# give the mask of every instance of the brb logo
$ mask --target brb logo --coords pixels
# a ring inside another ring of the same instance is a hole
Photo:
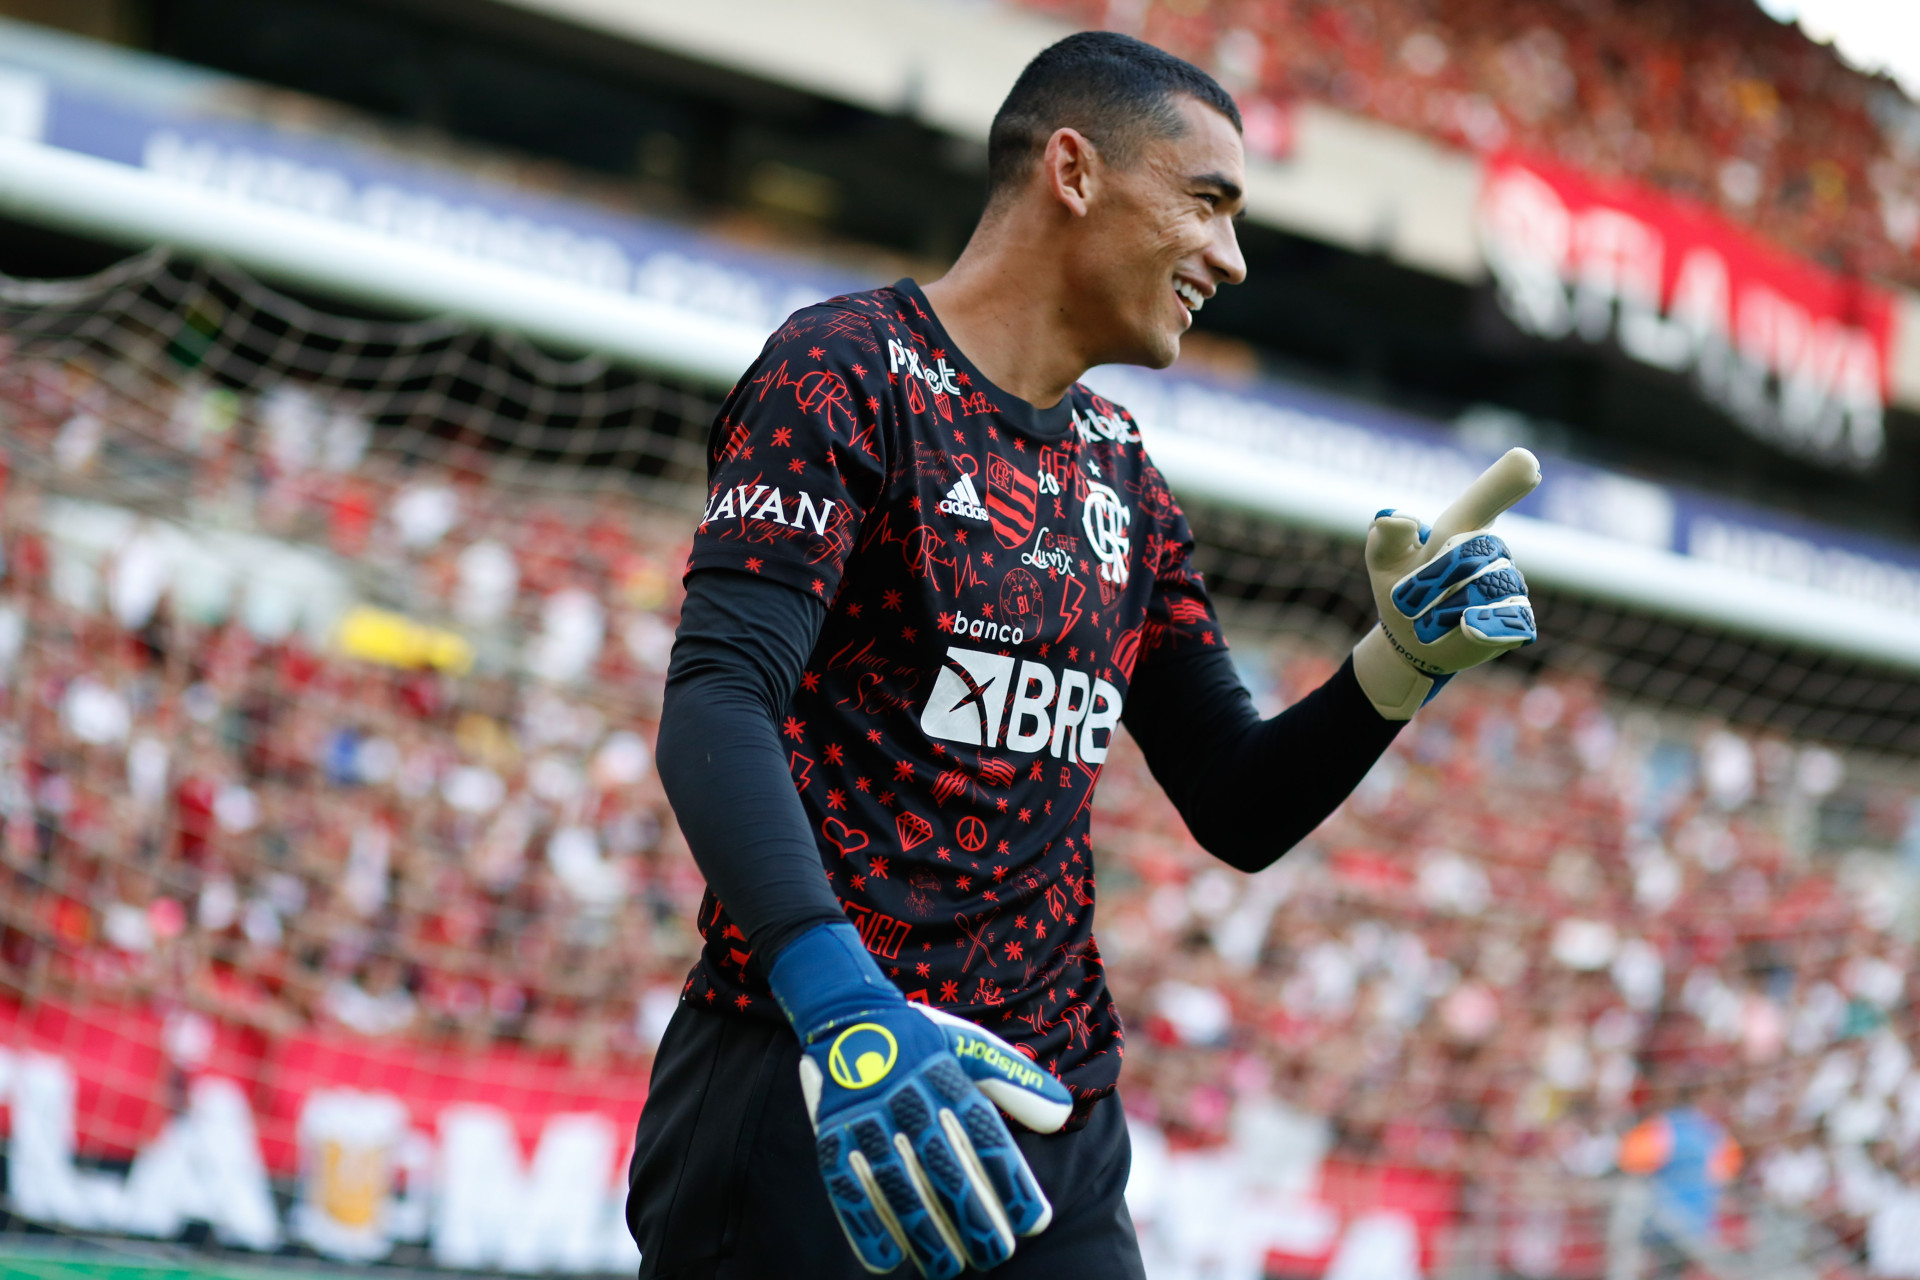
[[[1056,670],[1037,662],[954,646],[950,648],[920,719],[921,729],[931,737],[983,748],[1003,747],[1009,751],[1031,753],[1047,750],[1053,757],[1103,764],[1122,711],[1123,697],[1113,684],[1074,667]]]

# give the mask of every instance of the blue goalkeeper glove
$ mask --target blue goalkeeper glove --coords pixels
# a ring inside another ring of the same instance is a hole
[[[1378,513],[1369,529],[1366,562],[1381,620],[1352,652],[1356,678],[1378,712],[1389,720],[1407,720],[1455,674],[1538,638],[1525,582],[1503,540],[1485,530],[1496,517],[1533,490],[1540,478],[1537,460],[1525,449],[1512,449],[1484,473],[1428,529],[1415,518],[1392,508]]]
[[[801,1083],[817,1139],[820,1167],[837,1220],[868,1271],[889,1273],[909,1257],[925,1276],[946,1280],[970,1266],[984,1271],[1010,1258],[1018,1236],[1036,1235],[1048,1226],[1053,1211],[995,1106],[1035,1132],[1055,1132],[1071,1114],[1071,1098],[1064,1086],[1005,1041],[955,1016],[907,1001],[882,974],[851,925],[837,922],[816,927],[785,948],[772,967],[769,984],[802,1043]]]

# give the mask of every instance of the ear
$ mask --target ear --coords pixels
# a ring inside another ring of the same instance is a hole
[[[1049,136],[1041,167],[1049,195],[1075,217],[1085,217],[1098,183],[1101,160],[1093,142],[1071,127],[1062,127]]]

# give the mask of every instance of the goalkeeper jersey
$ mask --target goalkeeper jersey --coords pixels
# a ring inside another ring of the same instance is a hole
[[[1093,928],[1097,876],[1089,822],[1094,789],[1136,673],[1180,650],[1223,648],[1218,624],[1191,559],[1190,531],[1126,411],[1077,384],[1057,406],[1039,410],[992,385],[947,338],[917,286],[908,282],[835,299],[792,315],[729,395],[710,439],[709,493],[687,569],[721,568],[777,580],[828,604],[821,632],[778,731],[830,885],[869,949],[907,996],[966,1017],[1002,1035],[1065,1081],[1083,1107],[1114,1088],[1123,1032],[1106,987]],[[710,892],[701,907],[702,953],[688,981],[687,999],[747,1016],[780,1017],[741,931]]]

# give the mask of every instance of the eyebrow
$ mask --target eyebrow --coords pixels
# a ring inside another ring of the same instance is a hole
[[[1217,171],[1193,177],[1190,182],[1196,185],[1216,187],[1229,203],[1238,203],[1243,200],[1244,192],[1238,184]]]

